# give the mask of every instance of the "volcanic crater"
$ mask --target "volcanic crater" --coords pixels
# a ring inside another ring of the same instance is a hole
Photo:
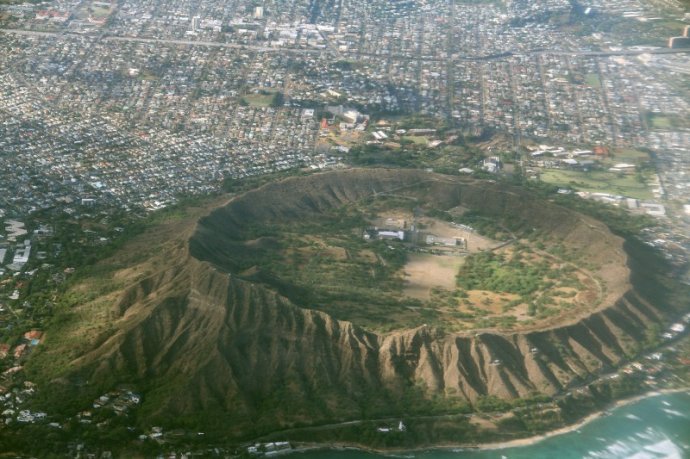
[[[377,333],[414,328],[424,324],[454,331],[498,328],[505,330],[538,329],[578,319],[619,298],[629,287],[623,241],[613,236],[603,224],[538,200],[519,190],[506,191],[490,183],[417,172],[360,170],[322,175],[276,183],[243,195],[202,220],[190,241],[190,255],[236,277],[271,289],[300,307],[319,310]],[[453,211],[461,222],[468,213],[485,225],[489,220],[502,236],[501,242],[480,235],[472,226],[454,222]],[[504,226],[509,220],[522,237]],[[460,269],[469,258],[469,266]]]
[[[126,286],[77,307],[74,321],[53,332],[35,367],[52,359],[70,361],[46,376],[54,381],[88,381],[94,393],[129,383],[144,393],[141,416],[151,420],[195,419],[204,426],[238,438],[291,426],[410,413],[424,414],[433,403],[472,403],[487,395],[508,399],[542,394],[553,395],[616,366],[638,353],[650,325],[665,322],[671,308],[635,287],[632,281],[647,275],[626,250],[626,243],[600,222],[554,204],[525,190],[496,183],[412,170],[354,169],[284,179],[238,196],[199,220],[190,233],[180,232],[140,263],[117,270],[112,277]],[[458,218],[471,212],[500,223],[495,242],[506,243],[502,248],[490,244],[463,256],[479,258],[493,271],[471,271],[465,264],[458,269],[474,275],[474,283],[435,289],[424,301],[406,294],[405,256],[421,248],[395,240],[366,241],[363,235],[378,220],[400,213],[452,224],[456,210]],[[526,282],[528,295],[504,293],[482,304],[489,289],[482,281],[511,266],[535,267],[540,288]],[[550,289],[561,293],[542,302],[532,316],[523,312],[519,297],[536,303]],[[103,321],[98,334],[84,333],[83,320],[88,315],[90,322]],[[547,274],[553,269],[574,280],[570,288]],[[479,320],[485,315],[515,319],[491,322]]]

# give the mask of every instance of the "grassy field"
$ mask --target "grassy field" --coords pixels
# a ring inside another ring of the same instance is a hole
[[[405,136],[401,138],[402,141],[406,141],[411,142],[417,145],[425,146],[427,145],[429,141],[427,137],[425,136]]]
[[[248,94],[241,99],[250,106],[255,107],[266,107],[270,106],[273,99],[273,94]]]
[[[611,156],[611,160],[617,162],[625,162],[638,164],[643,163],[650,160],[650,157],[648,153],[639,150],[631,149],[621,149],[619,150],[615,150]]]
[[[409,168],[430,168],[437,172],[452,174],[456,174],[459,167],[475,165],[481,155],[480,151],[475,147],[460,145],[443,145],[436,148],[429,148],[425,138],[420,136],[409,136],[409,144],[399,146],[395,148],[388,148],[375,145],[360,145],[352,147],[349,158],[350,162],[355,165],[384,165]]]
[[[667,116],[660,115],[656,115],[651,117],[651,123],[653,128],[658,129],[667,129],[671,128],[673,124],[671,118]]]
[[[96,19],[100,19],[108,17],[111,13],[112,12],[111,8],[107,8],[102,6],[93,5],[90,9],[91,9],[91,16]]]
[[[262,91],[247,94],[242,97],[242,101],[248,105],[254,107],[260,107],[258,108],[268,107],[274,105],[277,97],[278,93],[277,91],[266,91],[262,90]]]
[[[620,163],[624,163],[633,164],[637,166],[639,170],[645,178],[652,169],[652,164],[650,155],[647,152],[639,150],[626,148],[612,150],[610,155],[601,159],[601,166],[607,168],[612,167]]]
[[[651,128],[664,130],[669,129],[685,128],[690,127],[690,121],[687,117],[683,117],[677,114],[669,113],[650,113],[652,112],[646,114],[647,121]]]
[[[139,78],[143,80],[150,81],[158,80],[160,78],[159,77],[151,72],[151,71],[145,69],[140,73]]]
[[[541,176],[541,181],[551,184],[571,187],[580,191],[597,192],[618,195],[640,199],[651,199],[653,196],[647,185],[639,181],[638,177],[634,174],[630,175],[623,175],[615,172],[603,171],[595,171],[585,172],[577,171],[552,169],[544,171]]]
[[[597,89],[601,87],[601,81],[598,75],[593,73],[590,73],[585,76],[585,82],[590,86]]]

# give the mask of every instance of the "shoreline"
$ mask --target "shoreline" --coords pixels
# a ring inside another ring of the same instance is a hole
[[[545,433],[517,439],[475,444],[447,444],[407,449],[378,449],[356,444],[322,444],[294,443],[298,446],[290,450],[286,450],[285,454],[299,453],[322,450],[354,450],[369,453],[385,455],[426,451],[447,450],[488,451],[530,446],[550,438],[573,432],[602,417],[610,410],[617,409],[635,403],[644,399],[664,395],[679,393],[690,393],[690,387],[683,388],[654,390],[632,397],[616,401],[599,411],[589,414],[574,424],[562,427]]]
[[[637,402],[647,398],[677,393],[686,393],[690,391],[690,388],[679,388],[677,389],[664,389],[651,391],[629,398],[616,401],[607,406],[605,409],[598,411],[586,416],[574,424],[541,434],[535,436],[512,440],[482,444],[477,445],[476,449],[483,450],[496,450],[515,447],[529,446],[540,442],[547,439],[576,431],[590,423],[604,416],[608,411],[620,408]]]

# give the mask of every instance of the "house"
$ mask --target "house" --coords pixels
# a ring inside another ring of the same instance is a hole
[[[401,230],[383,229],[374,228],[372,229],[368,229],[364,231],[363,238],[366,240],[372,240],[379,239],[383,240],[388,239],[388,240],[395,239],[402,241],[404,241],[405,237],[405,231]]]
[[[648,215],[656,217],[664,217],[666,214],[664,205],[654,203],[641,203],[640,206]]]
[[[670,328],[670,330],[676,333],[681,333],[685,330],[685,326],[683,324],[679,323],[674,323]]]
[[[7,370],[2,373],[4,375],[9,375],[14,374],[22,370],[24,368],[21,366],[15,366]]]
[[[379,230],[377,234],[378,238],[381,239],[398,239],[402,241],[404,240],[405,236],[405,234],[403,230]]]
[[[502,164],[500,158],[496,156],[492,156],[483,160],[482,169],[490,173],[497,173],[501,170]]]
[[[36,330],[32,330],[27,332],[22,336],[28,341],[31,342],[31,345],[35,345],[39,343],[43,335],[43,332]]]
[[[375,139],[378,140],[383,140],[388,139],[388,135],[386,134],[382,131],[374,131],[372,134]]]
[[[609,151],[606,147],[602,146],[595,146],[593,149],[594,154],[599,157],[601,157],[608,156],[609,152]]]
[[[590,150],[581,150],[577,149],[579,150],[575,150],[571,153],[573,157],[574,156],[587,156],[592,154],[594,152]]]
[[[634,164],[622,163],[617,163],[611,168],[610,169],[611,171],[618,172],[631,173],[635,172],[636,167]]]
[[[438,131],[435,129],[427,129],[417,128],[415,129],[410,129],[408,132],[409,135],[414,136],[433,135]]]
[[[592,160],[584,160],[580,161],[580,166],[581,166],[583,170],[589,170],[595,166],[596,166],[596,162]]]
[[[27,347],[27,345],[25,344],[20,344],[14,349],[13,354],[15,358],[16,359],[17,359],[21,358],[25,351]]]
[[[360,114],[357,110],[348,110],[344,112],[342,116],[345,121],[349,123],[353,124],[357,123],[361,115]]]

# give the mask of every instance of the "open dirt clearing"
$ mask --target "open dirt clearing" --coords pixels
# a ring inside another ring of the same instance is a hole
[[[435,287],[440,287],[452,291],[455,287],[455,277],[460,267],[464,262],[465,258],[460,256],[437,255],[412,253],[414,254],[408,254],[408,260],[404,268],[406,284],[404,291],[405,295],[424,301],[430,299],[430,290]]]

